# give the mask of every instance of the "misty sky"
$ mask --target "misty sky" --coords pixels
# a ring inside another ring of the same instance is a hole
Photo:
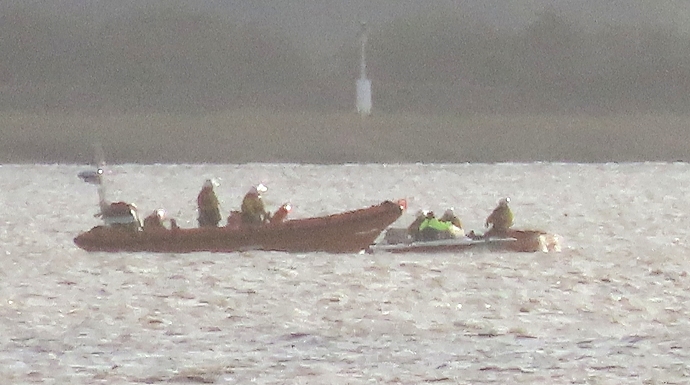
[[[352,78],[357,75],[360,22],[367,21],[370,32],[367,69],[375,84],[375,98],[381,111],[573,111],[654,110],[685,111],[690,104],[687,88],[690,83],[690,1],[656,0],[348,0],[250,0],[0,0],[0,15],[8,15],[0,26],[0,85],[0,108],[144,108],[181,111],[264,106],[347,110],[352,106]]]
[[[397,18],[423,11],[451,8],[465,12],[498,28],[518,28],[532,21],[539,12],[546,10],[555,10],[569,17],[577,17],[583,26],[594,27],[614,23],[637,23],[642,22],[667,25],[685,32],[690,32],[690,2],[671,0],[497,0],[435,0],[430,2],[415,0],[322,0],[318,1],[308,0],[279,1],[273,0],[175,0],[177,4],[192,9],[216,11],[238,21],[264,24],[283,32],[292,39],[301,42],[313,52],[331,53],[356,36],[360,20],[368,20],[373,27]],[[167,0],[2,0],[0,7],[24,6],[39,7],[53,14],[83,14],[98,20],[130,12],[138,8],[149,8],[174,3]]]

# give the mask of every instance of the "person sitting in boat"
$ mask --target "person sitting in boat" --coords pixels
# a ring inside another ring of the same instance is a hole
[[[291,211],[292,207],[289,203],[285,203],[274,212],[273,215],[268,214],[266,214],[270,216],[270,223],[273,224],[278,224],[284,222]]]
[[[143,220],[143,231],[161,229],[165,229],[163,222],[165,215],[164,210],[160,209],[155,210]]]
[[[462,224],[459,218],[454,212],[453,208],[448,208],[444,213],[439,220],[443,222],[449,222],[453,225],[464,234],[464,232]]]
[[[236,228],[234,229],[241,227],[242,223],[242,215],[241,211],[237,210],[232,210],[234,211],[231,211],[227,218],[226,227],[229,228]]]
[[[267,187],[260,183],[259,185],[253,186],[246,194],[243,199],[241,207],[242,223],[246,225],[260,225],[269,220],[270,216],[266,210],[261,195],[262,193],[267,191]]]
[[[487,231],[486,235],[503,234],[513,225],[514,216],[509,206],[510,199],[506,197],[500,200],[497,207],[493,211],[486,220],[485,227],[492,227]]]
[[[438,219],[432,211],[430,211],[422,222],[419,228],[420,234],[420,239],[423,241],[430,241],[457,238],[460,234],[463,231],[450,222],[445,222]]]
[[[422,223],[426,218],[427,214],[427,210],[418,210],[415,216],[415,220],[408,226],[407,231],[408,234],[413,241],[417,241],[421,240],[421,234],[420,227]]]
[[[212,180],[207,179],[204,184],[197,198],[198,210],[198,223],[200,227],[216,227],[221,220],[219,204],[218,199],[214,191],[214,184]]]

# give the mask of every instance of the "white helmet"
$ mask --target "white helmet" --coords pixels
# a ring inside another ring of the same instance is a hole
[[[204,188],[209,188],[218,187],[220,184],[217,179],[213,178],[214,179],[206,179],[206,180],[203,185]]]
[[[260,183],[259,185],[253,186],[252,187],[249,192],[252,194],[256,195],[260,195],[262,193],[267,191],[267,187],[264,185]]]

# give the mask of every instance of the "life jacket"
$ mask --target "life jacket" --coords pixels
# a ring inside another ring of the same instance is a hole
[[[200,192],[197,198],[197,202],[199,209],[206,211],[214,210],[218,208],[219,204],[218,200],[212,188],[204,187]]]
[[[253,223],[258,224],[263,222],[266,213],[265,208],[263,202],[259,196],[255,194],[247,194],[244,198],[241,207],[242,216],[245,223]]]
[[[492,224],[494,226],[492,228],[498,231],[504,231],[513,226],[514,216],[511,210],[508,206],[497,206],[487,219],[486,225]]]
[[[427,218],[420,224],[419,230],[422,231],[427,228],[431,228],[435,230],[442,231],[448,231],[451,227],[453,223],[441,221],[436,218]]]

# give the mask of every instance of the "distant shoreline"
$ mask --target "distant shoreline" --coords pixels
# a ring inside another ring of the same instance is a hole
[[[322,164],[358,163],[418,163],[571,162],[586,163],[652,161],[689,161],[688,146],[690,142],[690,115],[655,114],[590,116],[586,115],[478,115],[458,116],[382,114],[363,119],[354,113],[279,112],[258,110],[241,110],[195,115],[152,113],[48,113],[0,112],[0,164],[48,163],[84,164],[94,162],[93,143],[101,143],[109,163],[211,163],[224,164],[247,163],[299,163]]]

